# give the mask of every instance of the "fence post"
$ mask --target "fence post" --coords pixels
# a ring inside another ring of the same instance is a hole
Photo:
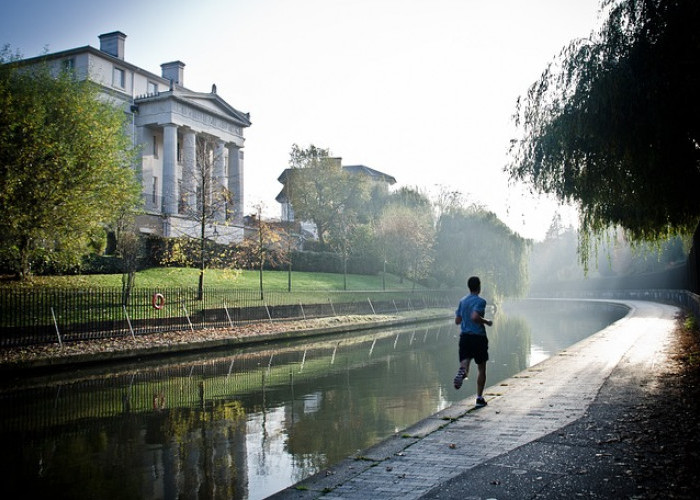
[[[302,373],[304,368],[307,353],[307,349],[305,349],[303,355],[300,367],[299,373]]]
[[[123,311],[127,321],[130,331],[132,338],[135,342],[135,337],[133,327],[126,309],[125,305],[122,305]]]
[[[60,348],[63,348],[63,344],[61,338],[57,321],[53,307],[50,307],[55,327],[56,333],[57,335]]]
[[[367,299],[369,303],[371,309],[374,315],[376,315],[376,312],[369,297],[367,298],[369,299]]]
[[[340,340],[336,345],[333,351],[330,363],[330,365],[332,365],[334,364],[337,350],[341,342]]]
[[[227,317],[231,328],[233,329],[234,327],[231,317],[228,310],[226,302],[224,300],[223,305],[223,307],[225,311]]]
[[[193,334],[194,332],[194,330],[193,325],[190,319],[189,314],[184,304],[184,302],[181,302],[181,306],[184,311],[189,325],[192,332]]]

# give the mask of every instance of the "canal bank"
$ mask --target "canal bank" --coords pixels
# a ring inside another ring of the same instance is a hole
[[[294,339],[310,339],[340,333],[395,327],[424,323],[452,317],[452,311],[445,309],[427,309],[390,315],[374,315],[342,316],[301,320],[260,322],[226,329],[206,329],[177,331],[118,338],[102,338],[65,344],[60,343],[13,347],[0,349],[0,375],[7,377],[22,376],[32,373],[60,372],[79,368],[102,367],[110,363],[127,363],[156,358],[235,348],[242,348]]]
[[[279,499],[294,498],[354,499],[467,498],[694,498],[697,493],[698,435],[696,378],[680,379],[680,364],[675,360],[680,348],[676,333],[678,308],[653,302],[620,301],[631,309],[628,315],[605,329],[546,360],[486,390],[487,408],[475,409],[473,395],[382,442],[271,497]]]

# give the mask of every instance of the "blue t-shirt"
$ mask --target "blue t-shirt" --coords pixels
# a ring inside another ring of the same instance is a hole
[[[473,334],[486,335],[485,325],[474,322],[471,318],[474,311],[476,311],[482,318],[485,313],[486,303],[485,299],[481,298],[478,294],[473,293],[462,298],[459,303],[457,310],[455,311],[455,315],[462,317],[461,326],[461,332]]]

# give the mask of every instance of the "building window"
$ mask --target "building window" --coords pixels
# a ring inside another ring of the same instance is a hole
[[[121,88],[125,88],[125,70],[120,68],[115,67],[113,71],[113,86]]]
[[[65,71],[70,71],[74,70],[75,66],[75,59],[73,58],[70,58],[62,60],[61,65],[62,63],[62,69]]]
[[[158,147],[157,136],[154,135],[153,138],[153,157],[157,159],[158,157]]]
[[[147,94],[151,95],[159,93],[158,92],[158,84],[154,82],[150,81],[148,81],[147,86]]]
[[[158,182],[158,178],[154,176],[153,178],[152,191],[152,201],[153,205],[157,207],[157,196]]]
[[[176,150],[177,158],[177,163],[180,164],[182,163],[182,149],[180,141],[178,139],[177,146],[177,152]]]

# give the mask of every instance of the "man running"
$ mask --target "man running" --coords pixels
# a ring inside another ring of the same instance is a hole
[[[475,276],[469,278],[467,283],[470,293],[461,299],[455,314],[455,324],[460,325],[459,355],[460,367],[454,379],[454,389],[459,389],[468,375],[471,359],[474,359],[478,369],[477,380],[477,390],[476,407],[482,407],[487,405],[483,395],[486,378],[486,363],[488,359],[488,341],[485,326],[492,326],[493,322],[484,318],[486,301],[479,296],[481,289],[480,279]]]

